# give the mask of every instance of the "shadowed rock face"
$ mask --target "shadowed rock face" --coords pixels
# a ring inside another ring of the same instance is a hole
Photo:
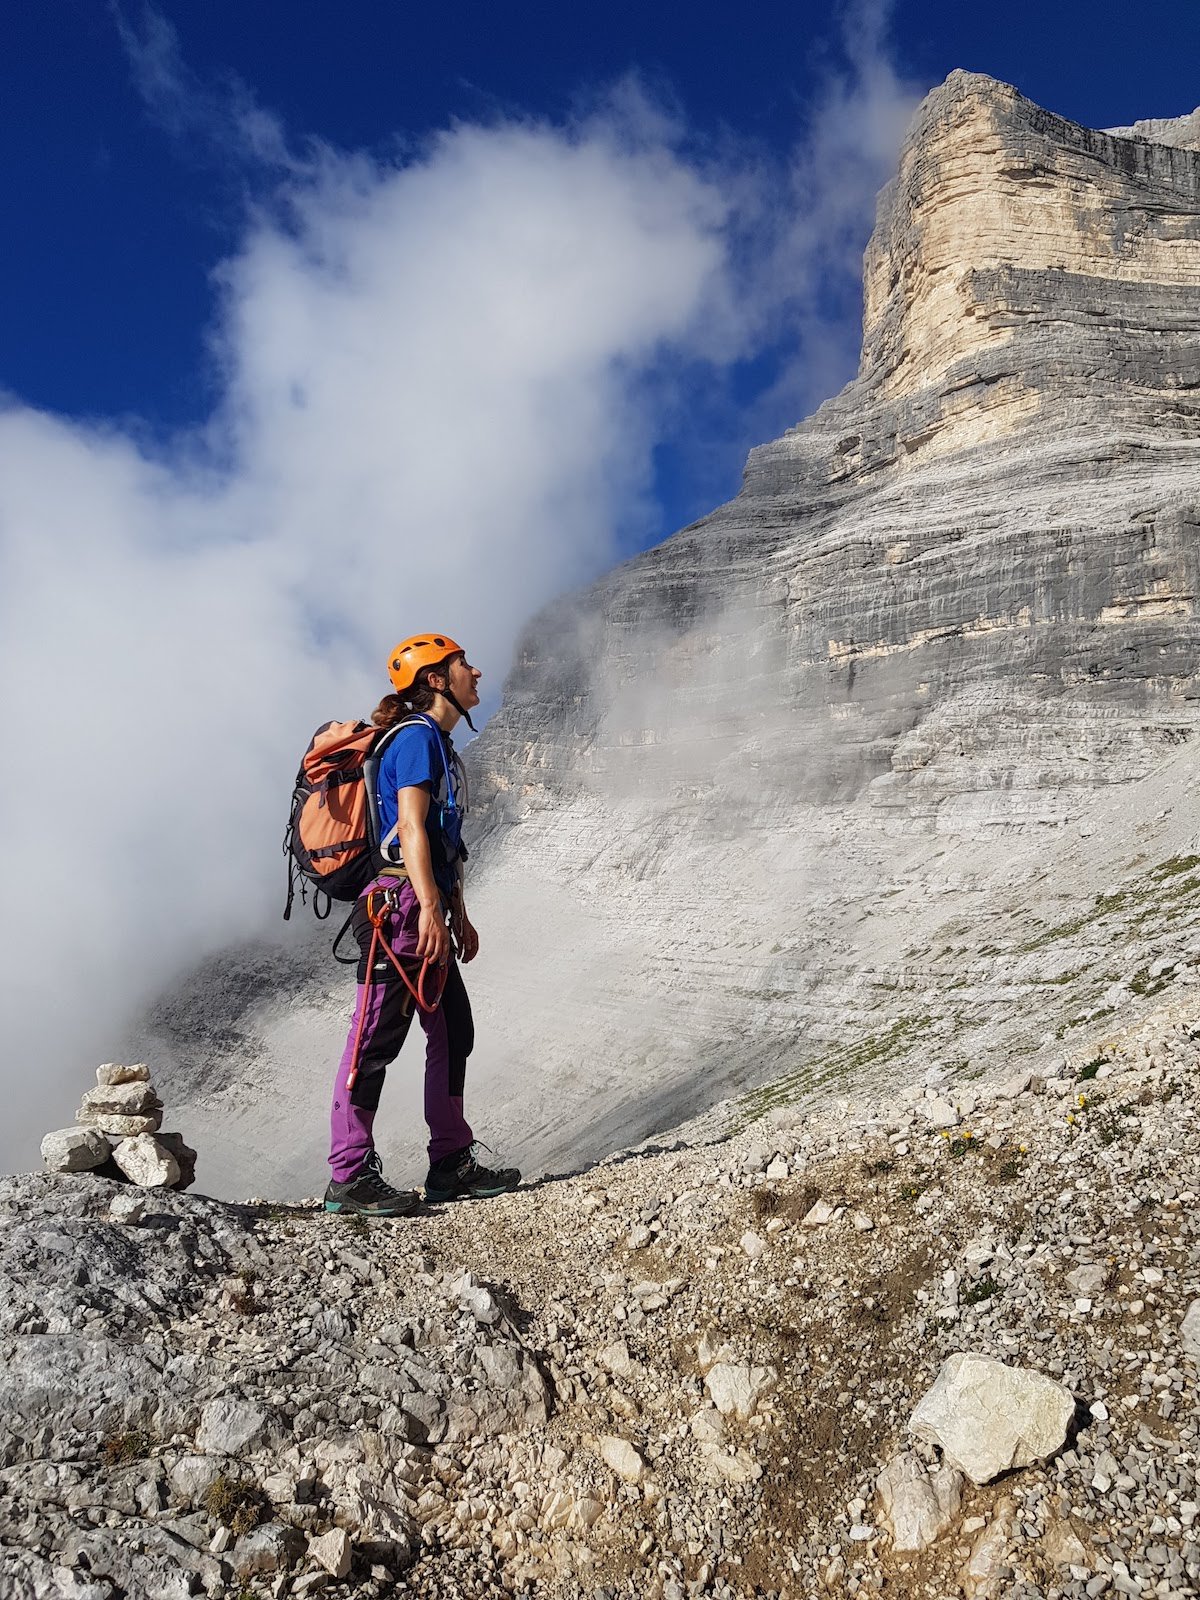
[[[1141,773],[1186,721],[1195,653],[1197,439],[1200,434],[1200,154],[1078,128],[982,76],[956,73],[919,110],[866,253],[864,339],[860,376],[805,423],[750,455],[740,497],[536,624],[507,687],[503,708],[478,745],[485,793],[555,790],[620,759],[621,748],[705,737],[718,749],[724,732],[714,655],[742,658],[733,740],[744,739],[748,709],[793,731],[763,755],[791,797],[844,798],[877,780],[874,797],[889,804],[951,802],[966,786],[993,801],[1001,762],[1015,813],[1061,804],[1061,783],[1108,781]],[[984,705],[999,713],[1013,698],[1061,723],[1060,732],[978,725]],[[963,739],[987,760],[956,768]],[[817,738],[823,760],[796,759]],[[962,717],[947,708],[965,695],[972,706]],[[662,771],[639,754],[635,769]],[[690,688],[699,661],[703,690]]]
[[[956,73],[919,108],[865,258],[863,351],[859,377],[797,428],[751,453],[738,498],[539,618],[520,649],[500,710],[472,750],[479,875],[472,908],[486,940],[473,991],[482,1027],[473,1070],[477,1126],[535,1164],[592,1157],[782,1073],[796,1092],[885,1072],[904,1077],[935,1060],[957,1070],[1035,1048],[1111,987],[1114,939],[1134,961],[1188,935],[1188,917],[1093,930],[1081,911],[1145,864],[1185,858],[1188,838],[1179,750],[1195,735],[1200,436],[1200,164],[1194,119],[1138,125],[1131,138],[1080,129],[983,76]],[[310,1120],[340,1043],[346,996],[251,1018],[262,1084],[286,1070],[292,1103]],[[416,1163],[417,1130],[391,1148]],[[213,1136],[233,1111],[213,1105]]]

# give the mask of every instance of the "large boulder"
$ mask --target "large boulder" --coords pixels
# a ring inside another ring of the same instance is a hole
[[[41,1155],[47,1170],[57,1173],[71,1173],[92,1170],[102,1165],[111,1155],[111,1146],[101,1131],[90,1127],[75,1126],[47,1133],[41,1144]]]
[[[946,1359],[934,1383],[915,1408],[908,1427],[915,1436],[939,1446],[947,1460],[958,1467],[976,1484],[985,1484],[1004,1472],[1051,1457],[1064,1443],[1077,1406],[1073,1394],[1055,1381],[1036,1371],[1009,1366],[991,1357],[959,1352]]]

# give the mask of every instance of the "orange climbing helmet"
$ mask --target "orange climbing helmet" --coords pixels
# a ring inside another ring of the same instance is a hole
[[[412,687],[420,670],[425,667],[440,666],[455,656],[465,653],[460,645],[447,635],[424,633],[409,637],[395,646],[389,657],[389,675],[396,693],[403,695]]]

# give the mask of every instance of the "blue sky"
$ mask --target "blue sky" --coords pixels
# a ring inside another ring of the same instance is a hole
[[[118,419],[155,437],[203,419],[218,401],[221,379],[205,346],[214,321],[214,269],[235,247],[265,175],[196,127],[171,130],[141,96],[110,9],[96,0],[41,0],[8,8],[0,75],[7,134],[0,174],[0,204],[10,221],[10,246],[0,258],[0,384],[27,403],[70,415]],[[174,26],[190,82],[213,105],[244,90],[280,121],[297,150],[310,138],[399,160],[447,124],[533,115],[559,122],[631,70],[678,113],[697,149],[736,145],[781,161],[803,132],[822,82],[845,55],[830,6],[762,1],[753,7],[611,3],[599,8],[540,3],[416,6],[392,0],[252,0],[166,0],[158,12]],[[967,6],[942,0],[899,0],[892,12],[888,52],[898,78],[923,90],[956,66],[988,71],[1059,113],[1096,126],[1188,111],[1200,98],[1200,6],[1185,0],[1129,8],[1077,3]],[[792,411],[820,394],[769,391],[790,351],[766,340],[727,371],[719,407],[703,373],[678,374],[677,421],[656,444],[653,504],[642,508],[634,542],[659,536],[734,490],[744,448],[798,420]],[[854,342],[840,329],[829,371],[847,367]],[[700,413],[704,452],[698,452],[689,410]],[[126,0],[123,14],[136,28],[144,13]],[[846,321],[845,291],[830,318]]]

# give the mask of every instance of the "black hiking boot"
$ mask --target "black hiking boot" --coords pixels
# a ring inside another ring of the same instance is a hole
[[[394,1217],[409,1215],[421,1206],[421,1196],[416,1191],[396,1189],[383,1179],[381,1162],[376,1152],[370,1152],[357,1176],[343,1182],[331,1181],[324,1197],[324,1208],[327,1212],[356,1214],[371,1217]]]
[[[487,1147],[477,1143],[431,1164],[426,1180],[425,1197],[428,1203],[441,1203],[457,1199],[488,1198],[510,1192],[519,1186],[521,1175],[516,1168],[490,1169],[479,1164],[475,1157],[475,1150]]]

